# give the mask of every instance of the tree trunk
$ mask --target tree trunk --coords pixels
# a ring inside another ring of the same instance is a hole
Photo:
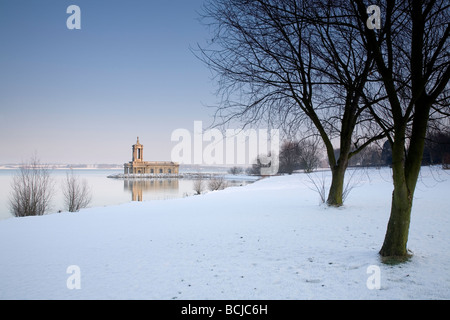
[[[405,126],[401,126],[396,128],[394,140],[392,147],[392,167],[394,190],[393,190],[390,216],[384,242],[379,254],[384,257],[393,256],[407,256],[407,243],[409,231],[413,194],[414,191],[409,189],[407,183],[405,165],[406,160],[405,147]]]
[[[356,109],[354,104],[350,105],[349,103],[345,110],[342,122],[340,141],[340,151],[338,160],[334,163],[330,163],[332,175],[332,181],[327,200],[327,204],[330,206],[339,207],[343,205],[344,180],[347,167],[348,167],[348,163],[351,146],[352,135],[355,125],[356,118],[354,116]]]
[[[398,256],[405,257],[408,255],[407,250],[407,243],[409,231],[414,192],[420,171],[422,161],[425,142],[425,138],[431,104],[427,102],[418,101],[416,108],[416,115],[413,122],[410,145],[406,156],[405,153],[405,128],[401,129],[396,135],[392,149],[393,165],[392,163],[394,188],[391,207],[391,212],[387,230],[382,248],[379,254],[384,257],[391,256]]]
[[[327,200],[327,204],[331,206],[339,207],[343,205],[343,196],[344,182],[345,174],[347,166],[347,161],[342,161],[342,158],[340,158],[337,165],[332,168],[332,180]]]
[[[388,224],[384,242],[381,250],[380,251],[380,255],[384,257],[391,256],[407,256],[407,244],[409,232],[413,195],[407,187],[403,172],[394,173],[394,185],[395,185],[392,198],[390,218]]]

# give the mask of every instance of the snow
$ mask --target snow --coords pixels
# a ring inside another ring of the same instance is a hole
[[[181,199],[130,203],[118,206],[86,209],[78,213],[61,213],[38,217],[14,218],[0,221],[0,299],[233,299],[450,299],[450,213],[448,198],[450,176],[442,170],[423,168],[415,197],[408,246],[414,255],[408,262],[394,265],[382,264],[378,254],[383,241],[389,216],[392,186],[390,169],[360,171],[357,187],[353,189],[343,208],[331,208],[319,204],[319,195],[310,189],[310,183],[304,174],[266,178],[253,184]],[[66,272],[69,266],[79,266],[80,289],[69,290],[67,283],[72,274]],[[371,266],[379,267],[380,288],[370,290],[366,283],[372,275]]]

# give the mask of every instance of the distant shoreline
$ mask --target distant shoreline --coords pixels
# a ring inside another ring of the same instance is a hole
[[[49,163],[51,164],[42,163],[46,166],[51,169],[57,170],[76,169],[103,170],[123,170],[123,164],[55,164]],[[218,170],[221,171],[225,171],[230,170],[231,166],[213,166],[191,165],[181,165],[180,169],[187,171],[196,171],[213,170],[214,172]],[[8,163],[6,164],[0,164],[0,170],[11,169],[18,169],[24,164],[20,163]]]
[[[222,177],[226,179],[235,180],[253,180],[257,181],[261,178],[260,176],[238,175],[225,174],[221,173],[194,173],[184,172],[186,173],[172,174],[120,174],[110,175],[106,178],[115,179],[121,179],[125,180],[130,179],[213,179],[218,177]]]
[[[46,164],[45,166],[52,170],[67,170],[71,169],[82,170],[80,169],[87,170],[123,170],[123,166],[107,165],[62,165]],[[19,169],[23,165],[21,164],[7,164],[5,165],[0,165],[0,170],[12,170]]]

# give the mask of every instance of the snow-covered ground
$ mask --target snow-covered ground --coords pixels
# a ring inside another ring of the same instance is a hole
[[[450,175],[443,171],[424,168],[415,196],[408,247],[414,255],[409,262],[397,265],[381,264],[378,253],[383,241],[389,214],[392,187],[389,169],[363,171],[357,174],[360,178],[359,184],[351,193],[344,207],[337,209],[319,205],[319,195],[310,189],[310,183],[304,174],[266,178],[251,185],[180,199],[126,204],[121,206],[87,209],[75,214],[65,213],[36,217],[7,219],[0,222],[0,299],[7,299],[450,299],[450,210],[449,205]],[[378,278],[380,289],[371,289]]]

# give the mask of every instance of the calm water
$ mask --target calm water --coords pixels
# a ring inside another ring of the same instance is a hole
[[[94,207],[116,205],[126,203],[132,201],[140,201],[163,200],[177,198],[193,194],[193,180],[183,179],[126,180],[116,179],[108,179],[106,176],[123,172],[119,170],[74,170],[74,173],[82,179],[86,179],[92,191],[92,201],[89,207]],[[0,220],[13,217],[9,210],[8,199],[10,195],[12,178],[16,171],[14,170],[0,170]],[[54,179],[54,194],[52,202],[52,209],[49,213],[57,212],[60,210],[65,211],[61,188],[68,170],[52,170],[52,176]],[[250,180],[228,181],[228,186],[245,185],[253,181]]]

